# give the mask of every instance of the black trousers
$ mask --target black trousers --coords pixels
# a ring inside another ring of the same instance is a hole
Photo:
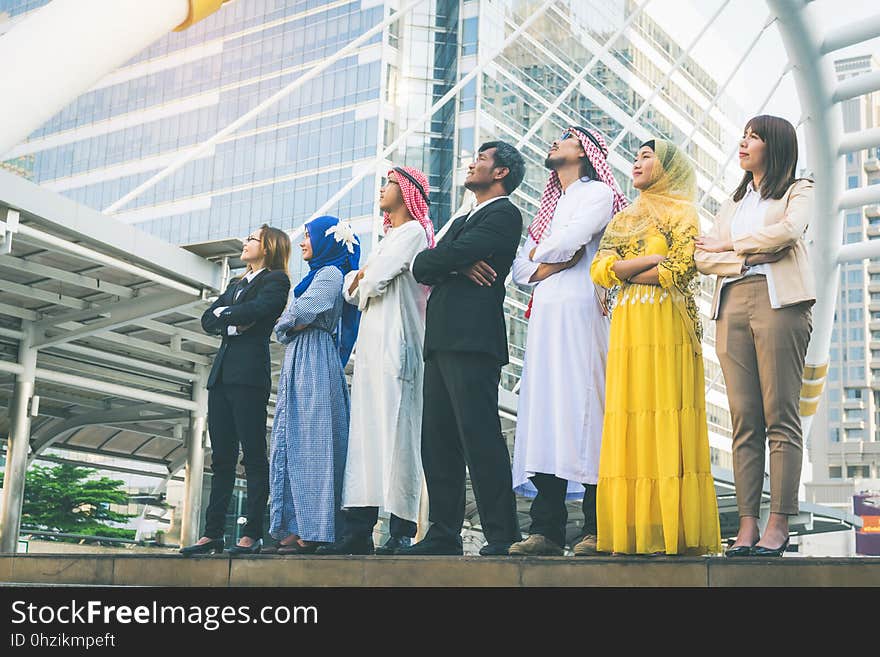
[[[206,514],[205,536],[212,538],[223,538],[226,514],[233,490],[240,445],[242,452],[247,481],[247,522],[241,534],[256,539],[263,538],[263,521],[269,493],[269,466],[267,458],[266,431],[267,407],[269,390],[252,386],[216,383],[209,391],[208,406],[208,425],[212,450],[212,468],[213,474],[211,492]]]
[[[344,536],[371,535],[378,520],[379,507],[351,507],[344,510]],[[391,514],[390,519],[390,536],[401,538],[405,537],[414,538],[417,532],[417,527],[416,523]]]
[[[423,394],[424,400],[422,431],[422,459],[428,491],[430,528],[427,538],[447,539],[459,543],[464,519],[467,465],[484,534],[488,542],[514,542],[521,539],[512,487],[510,455],[502,433],[497,404],[500,366],[494,358],[486,354],[457,352],[438,352],[431,355],[425,365]]]
[[[530,479],[538,491],[530,509],[531,524],[529,534],[540,534],[559,545],[564,547],[566,536],[566,527],[568,516],[565,500],[567,481],[551,474],[537,473]],[[582,506],[584,516],[583,533],[597,535],[596,510],[596,485],[584,484],[585,489]]]

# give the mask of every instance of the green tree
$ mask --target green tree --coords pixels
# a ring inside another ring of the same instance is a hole
[[[117,538],[133,538],[136,531],[108,526],[107,522],[125,522],[132,515],[111,511],[110,504],[128,504],[129,494],[120,488],[125,482],[104,477],[91,479],[96,470],[63,464],[54,467],[34,466],[27,473],[22,515],[22,526],[27,528]],[[0,485],[2,485],[2,473],[0,473]]]

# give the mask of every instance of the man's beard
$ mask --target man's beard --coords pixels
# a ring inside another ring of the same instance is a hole
[[[547,157],[544,162],[545,168],[551,170],[557,170],[561,165],[565,164],[564,158],[559,158]]]
[[[485,189],[488,185],[482,183],[474,182],[467,182],[463,183],[465,188],[470,191],[475,192],[479,190]]]

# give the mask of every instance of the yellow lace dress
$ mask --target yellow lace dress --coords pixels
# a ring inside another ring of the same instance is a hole
[[[693,298],[688,289],[696,274],[693,241],[699,232],[695,220],[665,231],[655,227],[634,236],[628,244],[615,250],[600,250],[591,266],[591,276],[598,285],[618,289],[612,316],[606,376],[606,399],[597,496],[598,548],[601,552],[631,553],[701,554],[721,552],[718,510],[711,469],[705,407],[704,372],[700,346],[700,327]],[[622,283],[611,269],[616,260],[657,253],[667,257],[658,267],[660,286]]]

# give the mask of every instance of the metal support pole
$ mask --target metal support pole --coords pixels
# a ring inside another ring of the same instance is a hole
[[[202,366],[199,378],[194,382],[192,398],[198,407],[191,415],[186,455],[184,485],[184,496],[180,542],[181,546],[193,544],[199,537],[199,525],[204,471],[207,406],[208,392],[206,388],[207,370]]]
[[[37,350],[33,345],[33,326],[28,323],[23,323],[22,330],[23,336],[19,346],[18,362],[22,370],[16,377],[13,398],[10,407],[10,425],[7,446],[2,505],[0,509],[0,553],[12,553],[16,552],[21,520],[21,515],[24,496],[31,419],[30,414],[34,391],[37,354]]]
[[[836,81],[834,71],[828,58],[823,58],[818,51],[820,24],[812,9],[795,0],[766,0],[771,13],[775,15],[785,49],[791,62],[815,62],[814,66],[797,65],[793,68],[794,80],[805,118],[803,125],[810,165],[816,173],[813,210],[815,219],[808,232],[810,255],[815,274],[817,302],[812,310],[813,331],[805,358],[806,369],[804,378],[813,382],[802,389],[800,404],[801,423],[805,444],[801,482],[812,480],[812,463],[809,457],[809,440],[813,422],[827,369],[839,279],[839,256],[844,215],[838,206],[844,179],[844,162],[839,153],[843,123],[842,110],[839,104],[831,100]]]

